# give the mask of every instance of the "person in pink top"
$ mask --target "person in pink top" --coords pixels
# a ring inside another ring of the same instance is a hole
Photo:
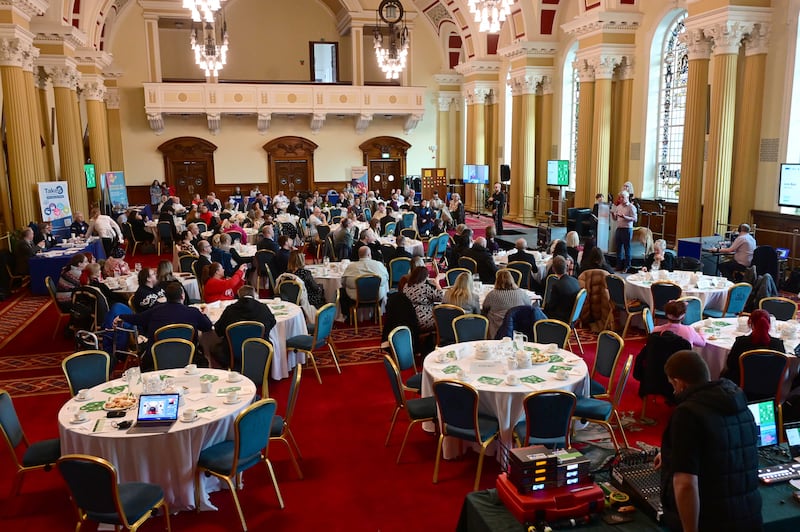
[[[667,303],[664,308],[669,323],[654,327],[653,332],[657,332],[670,331],[682,337],[688,341],[694,346],[701,347],[705,346],[706,342],[704,338],[690,326],[681,323],[685,316],[687,307],[686,302],[674,300]]]
[[[233,300],[239,288],[244,285],[244,278],[247,268],[247,264],[242,264],[234,274],[229,278],[225,278],[224,270],[219,262],[212,262],[211,264],[204,267],[202,278],[204,289],[203,295],[206,303],[210,303],[223,300]]]

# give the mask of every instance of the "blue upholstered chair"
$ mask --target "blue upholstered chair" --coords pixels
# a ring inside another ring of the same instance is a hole
[[[409,327],[405,326],[400,326],[393,329],[389,334],[388,339],[394,359],[400,371],[413,370],[413,375],[407,379],[403,386],[403,390],[420,394],[422,379],[422,374],[418,372],[414,357],[414,351],[411,331]]]
[[[553,286],[555,282],[558,278],[558,276],[554,274],[550,274],[545,278],[544,292],[542,302],[542,309],[545,311],[549,302]]]
[[[380,276],[368,274],[359,276],[355,279],[356,297],[350,308],[351,321],[354,324],[356,336],[358,333],[358,310],[363,307],[371,307],[374,311],[380,327],[382,325],[382,321],[380,303],[380,292],[381,280]]]
[[[458,258],[457,264],[459,268],[464,268],[468,270],[471,274],[475,274],[477,271],[477,262],[473,258],[469,257],[462,256]]]
[[[574,337],[579,347],[581,354],[584,353],[580,339],[580,337],[575,326],[576,322],[580,319],[583,307],[586,301],[588,293],[586,289],[582,287],[579,291],[576,296],[569,322],[570,327],[574,333]],[[567,341],[570,341],[569,337]]]
[[[629,355],[616,383],[613,390],[609,390],[610,399],[600,399],[588,397],[579,397],[576,406],[573,418],[577,420],[599,424],[606,428],[610,435],[616,451],[619,451],[619,445],[612,426],[610,422],[613,416],[616,420],[623,438],[626,448],[629,446],[622,422],[617,409],[620,403],[633,363],[634,355]]]
[[[517,423],[514,429],[515,438],[519,446],[538,445],[544,445],[550,448],[571,448],[570,429],[577,399],[574,393],[558,390],[546,390],[531,393],[526,396],[524,400],[525,419]]]
[[[441,347],[452,344],[456,342],[453,324],[454,319],[465,314],[464,309],[458,306],[449,304],[438,304],[433,307],[433,313],[437,338],[437,347]]]
[[[776,412],[777,432],[781,442],[784,441],[782,407],[785,397],[783,392],[784,384],[791,376],[791,365],[789,356],[783,353],[767,349],[757,349],[743,353],[739,359],[740,375],[739,385],[745,393],[749,401],[756,401],[770,399],[774,400]]]
[[[654,331],[655,324],[652,311],[649,307],[645,307],[642,311],[642,318],[644,325],[646,334],[649,335]]]
[[[650,286],[653,303],[652,310],[654,318],[666,318],[664,308],[667,303],[672,300],[676,300],[680,298],[682,294],[682,287],[676,283],[669,281],[657,281]]]
[[[775,317],[779,321],[785,321],[792,320],[796,318],[798,308],[797,303],[788,298],[780,297],[765,297],[759,303],[759,308],[765,310]]]
[[[521,288],[530,289],[530,280],[532,276],[532,268],[530,263],[523,261],[513,261],[508,263],[507,268],[511,270],[518,271],[521,275],[518,284]]]
[[[281,300],[297,305],[300,305],[300,300],[303,287],[301,285],[299,281],[284,278],[277,286],[277,293]]]
[[[85,522],[90,520],[100,523],[121,526],[127,530],[136,530],[161,507],[168,532],[170,528],[169,508],[160,485],[140,482],[131,482],[119,483],[116,468],[109,462],[101,458],[85,455],[73,454],[61,457],[57,462],[57,466],[68,487],[79,517],[79,521],[76,530],[80,530]]]
[[[298,363],[294,368],[286,407],[285,416],[274,415],[270,431],[270,441],[278,441],[284,444],[288,451],[293,464],[300,479],[303,479],[303,475],[292,447],[293,445],[297,452],[297,457],[303,458],[290,427],[297,401],[302,376],[303,366]]]
[[[729,288],[725,305],[724,310],[710,309],[705,309],[703,313],[705,317],[716,318],[721,318],[736,317],[743,311],[752,290],[752,286],[748,283],[737,283]]]
[[[537,320],[533,325],[533,332],[534,342],[542,344],[555,344],[562,349],[566,349],[570,333],[570,329],[569,325],[559,320],[553,319]]]
[[[605,330],[599,333],[596,354],[590,375],[590,396],[597,398],[608,398],[608,387],[602,384],[594,378],[598,375],[604,377],[610,384],[616,371],[617,365],[624,346],[624,340],[618,335],[612,331]]]
[[[487,340],[489,322],[485,316],[474,314],[465,314],[455,318],[452,323],[453,330],[456,343],[483,340]]]
[[[92,388],[97,385],[108,381],[110,374],[110,356],[105,351],[95,350],[87,350],[75,353],[65,358],[62,362],[62,369],[66,377],[71,395],[75,396],[79,390]]]
[[[196,332],[193,326],[186,324],[171,324],[159,328],[154,334],[154,340],[157,341],[168,339],[177,338],[183,339],[194,343]]]
[[[254,321],[240,321],[229,325],[226,329],[225,334],[230,353],[229,369],[237,371],[241,371],[241,363],[242,345],[244,341],[250,338],[263,338],[265,333],[265,327],[263,323]]]
[[[257,399],[269,397],[269,374],[274,353],[273,345],[268,341],[262,338],[247,338],[242,344],[242,374],[250,379],[258,386],[260,383],[260,396],[257,395]]]
[[[703,318],[703,303],[698,297],[692,296],[685,296],[678,299],[686,304],[686,313],[682,322],[685,325],[690,325],[702,320]]]
[[[195,345],[190,341],[179,338],[168,338],[154,343],[151,347],[151,351],[155,370],[177,369],[182,368],[192,363],[195,350]]]
[[[314,335],[299,335],[289,338],[286,343],[287,349],[291,349],[304,352],[312,361],[319,382],[321,385],[321,377],[319,373],[313,351],[320,348],[327,346],[331,354],[337,370],[341,374],[334,346],[330,338],[336,312],[336,307],[333,303],[329,303],[318,308],[315,324]]]
[[[473,274],[469,269],[456,267],[448,269],[445,275],[448,286],[453,286],[458,278],[462,273],[466,273],[471,279]]]
[[[396,224],[396,222],[389,222],[385,225],[384,229],[383,236],[393,236],[395,232]]]
[[[436,403],[434,397],[429,397],[407,400],[405,396],[399,370],[390,356],[384,354],[383,361],[389,380],[395,400],[395,406],[388,434],[384,446],[388,446],[398,414],[401,410],[407,413],[409,420],[409,424],[406,430],[396,461],[399,462],[410,431],[413,426],[418,423],[428,421],[433,421],[436,417]]]
[[[398,257],[391,260],[389,264],[389,273],[390,279],[389,284],[389,288],[396,289],[398,285],[400,278],[409,273],[411,269],[411,259],[404,257]]]

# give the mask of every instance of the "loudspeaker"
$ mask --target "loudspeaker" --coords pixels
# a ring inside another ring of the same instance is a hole
[[[510,166],[504,164],[500,166],[500,181],[503,183],[509,183],[511,179],[510,172]]]

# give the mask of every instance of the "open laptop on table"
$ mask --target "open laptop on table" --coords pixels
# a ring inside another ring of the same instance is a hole
[[[144,394],[140,395],[139,399],[136,424],[128,430],[128,434],[157,433],[167,433],[178,418],[178,411],[180,395],[176,393],[165,393],[161,394]]]
[[[795,422],[791,423],[788,423],[784,426],[787,445],[789,446],[789,451],[790,455],[795,462],[800,462],[800,422]]]

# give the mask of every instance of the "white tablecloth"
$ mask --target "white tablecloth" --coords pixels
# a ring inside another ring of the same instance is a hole
[[[507,448],[511,448],[513,441],[513,426],[525,417],[523,403],[524,397],[533,391],[548,390],[563,390],[570,391],[580,396],[587,396],[590,391],[590,381],[588,377],[588,367],[581,358],[568,351],[560,349],[553,353],[563,359],[562,363],[549,363],[531,366],[527,369],[509,370],[506,357],[498,355],[502,341],[492,340],[480,342],[468,342],[446,346],[434,351],[424,359],[421,396],[425,397],[433,395],[433,384],[435,380],[456,379],[455,373],[449,374],[444,371],[447,367],[458,366],[467,372],[466,382],[479,390],[479,411],[498,417],[500,427],[499,441]],[[475,346],[481,343],[489,345],[494,351],[499,367],[495,370],[473,370],[472,365],[475,361]],[[482,383],[478,379],[484,377],[505,379],[510,372],[521,378],[534,376],[544,380],[540,383],[534,384],[523,382],[515,386],[508,385],[503,382],[499,384]],[[457,455],[457,439],[451,442],[445,441],[444,458],[451,458]],[[564,366],[566,361],[571,368],[566,380],[556,379],[554,369],[560,365]],[[451,351],[457,352],[458,360],[454,361],[438,362],[439,353],[445,354]],[[545,350],[545,345],[532,343],[525,343],[526,350]]]
[[[155,238],[155,242],[157,242],[161,239],[159,235],[156,221],[149,221],[145,223],[145,230],[153,234]],[[178,234],[186,230],[186,224],[184,219],[178,218],[174,218],[174,222],[176,230]]]
[[[631,299],[638,299],[645,302],[652,308],[653,302],[650,288],[653,283],[659,281],[674,281],[683,288],[682,297],[689,296],[698,297],[703,304],[704,309],[712,309],[723,310],[726,301],[728,289],[734,284],[723,278],[697,274],[698,284],[691,283],[694,273],[685,271],[659,272],[633,274],[625,278],[626,286],[626,298]]]
[[[78,453],[101,457],[111,462],[117,468],[120,482],[140,481],[159,484],[163,489],[171,511],[189,510],[195,508],[194,491],[194,471],[200,453],[203,449],[227,439],[233,439],[233,423],[237,414],[251,403],[256,393],[256,384],[244,377],[237,383],[227,383],[225,370],[199,369],[197,375],[187,376],[183,369],[157,372],[172,377],[176,388],[188,388],[182,400],[179,412],[186,408],[201,409],[209,406],[213,411],[200,414],[191,424],[178,420],[166,434],[127,434],[127,431],[113,428],[110,423],[124,418],[107,419],[103,410],[87,412],[87,421],[77,424],[71,423],[74,413],[81,409],[96,407],[93,402],[104,402],[115,395],[102,390],[126,384],[120,379],[91,388],[89,401],[83,402],[71,399],[61,408],[58,417],[62,454]],[[200,476],[203,487],[200,504],[202,510],[215,510],[208,497],[209,492],[220,490],[220,482],[213,477]],[[224,404],[224,395],[217,395],[218,389],[232,386],[240,387],[241,400],[233,405]],[[215,380],[212,393],[201,393],[200,378],[206,375]],[[136,407],[126,411],[125,420],[136,420]]]
[[[139,286],[138,281],[138,275],[134,273],[122,276],[111,278],[107,278],[102,281],[110,289],[121,292],[125,294],[131,294],[135,293]],[[200,295],[197,278],[193,275],[184,273],[174,273],[183,286],[187,297],[191,300],[201,300]]]
[[[271,377],[276,380],[288,378],[290,370],[299,362],[303,364],[304,360],[296,361],[294,351],[288,353],[286,347],[287,339],[297,335],[308,334],[308,330],[304,314],[301,308],[294,304],[279,300],[262,300],[261,302],[267,304],[275,317],[277,322],[270,332],[269,339],[273,346],[274,352],[271,371]],[[219,301],[214,303],[195,305],[199,308],[204,309],[211,322],[215,324],[226,307],[235,301]],[[221,340],[214,331],[201,334],[200,341],[206,353],[214,345]]]
[[[423,242],[419,240],[406,238],[404,242],[403,248],[413,256],[424,256],[424,251]],[[389,245],[396,248],[396,237],[392,236],[379,237],[379,242],[383,245]]]
[[[540,258],[536,258],[536,266],[538,267],[532,269],[532,274],[534,279],[541,282],[545,279],[547,268],[547,261],[552,257],[535,251],[533,253],[535,258],[537,253]],[[516,254],[516,250],[512,250],[507,252],[501,250],[494,256],[494,260],[497,265],[504,268],[507,267],[508,263],[515,260],[514,255]]]
[[[282,223],[290,223],[296,226],[299,219],[298,215],[294,215],[283,213],[274,217],[275,221]]]
[[[728,355],[737,337],[751,333],[749,328],[739,328],[738,318],[730,318],[718,319],[714,318],[703,320],[692,325],[706,340],[706,345],[701,348],[695,348],[705,360],[709,368],[711,379],[717,379],[725,368]],[[784,322],[777,322],[774,329],[769,333],[773,336],[782,338],[787,353],[793,355],[794,349],[800,341],[796,335],[788,336],[783,336]],[[800,331],[800,324],[793,322],[797,325]]]

